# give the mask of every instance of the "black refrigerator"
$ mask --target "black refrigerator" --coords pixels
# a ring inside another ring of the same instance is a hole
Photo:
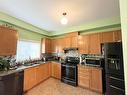
[[[125,89],[124,78],[124,74],[123,59],[122,44],[122,42],[115,42],[111,43],[104,43],[104,50],[105,66],[105,70],[106,86],[106,95],[125,95]]]

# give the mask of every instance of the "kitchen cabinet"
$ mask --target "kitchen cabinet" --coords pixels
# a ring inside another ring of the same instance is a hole
[[[65,48],[68,48],[73,47],[71,48],[76,47],[77,47],[78,43],[78,32],[71,32],[73,33],[69,33],[65,34],[65,39],[64,37],[65,41]]]
[[[82,66],[78,65],[78,85],[84,88],[86,88],[97,92],[102,93],[103,92],[102,87],[102,69],[92,67],[86,66]]]
[[[89,35],[80,35],[78,38],[78,44],[79,52],[82,54],[89,54]]]
[[[36,84],[40,83],[41,82],[50,77],[50,70],[48,69],[50,69],[49,65],[51,64],[49,63],[45,63],[47,64],[43,64],[41,65],[36,67]]]
[[[52,46],[51,44],[52,52],[53,53],[59,53],[63,52],[64,44],[64,39],[62,38],[58,38],[56,39],[52,39],[52,44],[51,42]]]
[[[70,37],[66,37],[64,38],[65,42],[65,47],[63,48],[70,48],[71,46],[71,38]]]
[[[34,67],[30,68],[29,68],[24,71],[24,92],[30,89],[36,85],[36,68]]]
[[[1,56],[12,55],[16,55],[17,45],[18,35],[16,30],[1,26],[0,27],[0,54]]]
[[[121,35],[121,31],[119,30],[115,30],[117,31],[105,32],[97,33],[93,34],[81,35],[78,36],[78,44],[79,52],[82,54],[101,54],[101,43],[110,42],[115,42],[123,40],[122,39]]]
[[[98,92],[102,93],[102,70],[101,69],[97,69],[93,68],[95,69],[91,69],[91,75],[90,88],[91,89]]]
[[[58,40],[56,39],[52,39],[51,42],[51,49],[52,53],[57,53],[58,51]]]
[[[45,63],[47,64],[44,64],[34,67],[29,68],[24,71],[24,92],[28,91],[29,90],[35,86],[36,85],[43,81],[51,76],[50,71],[50,63]]]
[[[105,32],[103,33],[102,34],[102,43],[107,42],[113,42],[114,40],[114,32]]]
[[[122,37],[121,30],[116,30],[118,31],[114,31],[114,38],[115,42],[120,41],[122,41]]]
[[[59,53],[63,52],[64,44],[64,39],[62,38],[58,38],[57,41],[58,51]]]
[[[60,63],[52,62],[51,65],[51,76],[58,79],[61,79],[61,64]]]
[[[101,54],[101,41],[100,34],[98,33],[94,34],[90,34],[89,37],[89,54]]]
[[[102,43],[109,42],[114,42],[121,41],[122,40],[121,31],[122,30],[118,30],[109,32],[104,32],[100,35],[102,35]]]
[[[78,36],[73,36],[75,37],[71,37],[71,47],[79,47],[77,46],[78,42]]]
[[[90,69],[88,69],[83,67],[79,67],[78,70],[78,85],[89,89],[90,87]]]
[[[51,53],[51,39],[47,38],[42,38],[41,44],[42,42],[41,50],[42,48],[42,53]]]

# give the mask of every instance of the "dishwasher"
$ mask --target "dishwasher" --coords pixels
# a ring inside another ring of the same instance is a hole
[[[0,95],[23,95],[23,87],[24,75],[24,71],[19,71],[8,75],[2,76],[0,76]]]

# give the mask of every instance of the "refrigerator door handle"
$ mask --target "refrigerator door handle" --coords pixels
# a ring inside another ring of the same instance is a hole
[[[111,87],[118,90],[125,91],[123,89],[116,87],[112,85],[109,86]]]
[[[122,79],[117,78],[115,77],[111,76],[108,78],[117,80],[121,81],[125,81]]]

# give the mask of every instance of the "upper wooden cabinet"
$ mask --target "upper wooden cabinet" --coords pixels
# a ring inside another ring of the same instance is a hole
[[[82,54],[88,54],[89,52],[89,35],[82,35],[81,37],[81,34],[78,38],[78,44],[79,52]]]
[[[64,39],[62,38],[58,38],[56,39],[52,39],[51,43],[52,53],[56,53],[63,52],[64,44]]]
[[[42,45],[41,50],[42,48],[42,53],[51,53],[51,39],[47,38],[42,38],[42,42],[41,40]]]
[[[122,41],[122,37],[121,30],[116,30],[118,31],[114,31],[114,38],[115,42],[118,41]]]
[[[120,41],[122,40],[121,33],[121,31],[119,30],[116,31],[106,32],[91,34],[83,35],[79,35],[78,40],[78,44],[79,52],[82,54],[101,54],[101,43],[109,42],[113,42]]]
[[[121,41],[122,40],[121,31],[122,30],[117,30],[115,31],[108,32],[104,32],[100,35],[102,36],[101,39],[102,43],[109,42],[114,42]]]
[[[0,55],[16,55],[17,45],[18,35],[16,30],[7,28],[7,27],[0,26]]]
[[[101,43],[100,34],[98,33],[94,34],[89,35],[89,45],[90,43],[89,50],[90,48],[89,53],[92,54],[101,54]]]
[[[58,40],[56,39],[52,39],[51,42],[51,49],[52,53],[57,53],[58,51]]]
[[[79,46],[77,46],[78,44],[78,32],[71,32],[73,33],[69,33],[65,34],[65,39],[64,37],[65,41],[65,45],[64,48],[77,47]]]
[[[101,34],[102,36],[101,35],[102,39],[101,41],[102,43],[107,42],[113,42],[114,40],[114,33],[112,32],[105,32]]]

